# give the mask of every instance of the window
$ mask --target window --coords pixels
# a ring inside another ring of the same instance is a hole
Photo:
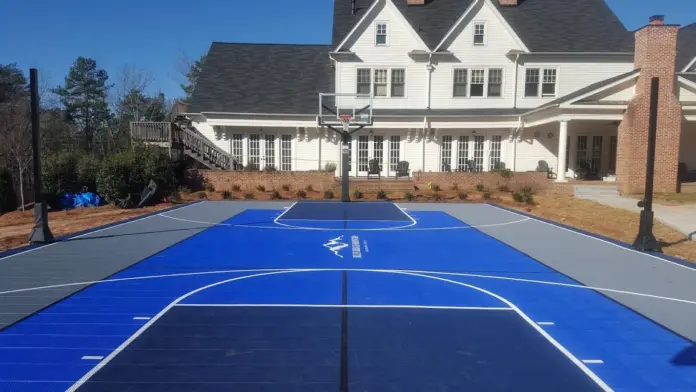
[[[373,96],[387,96],[387,85],[388,81],[387,77],[388,69],[374,69],[374,89]]]
[[[501,154],[502,136],[498,135],[491,136],[490,146],[489,159],[489,172],[497,169],[502,168],[501,163]]]
[[[395,173],[398,169],[398,164],[400,160],[400,142],[401,140],[399,135],[392,135],[390,138],[390,148],[389,152],[390,164],[390,170]]]
[[[582,164],[587,162],[588,136],[579,136],[577,137],[576,160],[576,169],[581,168]]]
[[[233,134],[231,140],[231,144],[232,158],[238,165],[243,163],[243,134]]]
[[[474,26],[474,45],[484,45],[485,43],[485,24],[483,23],[476,23]]]
[[[388,44],[387,35],[387,24],[385,23],[377,23],[376,26],[376,39],[375,41],[377,46],[384,46]]]
[[[474,144],[473,159],[473,170],[477,172],[483,171],[484,159],[484,145],[485,139],[483,135],[474,136],[474,141],[473,146]]]
[[[371,69],[357,69],[357,88],[356,92],[359,94],[370,94],[371,88]]]
[[[539,93],[539,81],[540,81],[539,77],[540,69],[526,69],[525,86],[525,97],[538,97]]]
[[[391,97],[405,97],[405,69],[391,69]]]
[[[248,146],[249,153],[248,162],[248,166],[255,167],[258,171],[260,164],[260,137],[257,133],[256,135],[249,135]]]
[[[544,69],[543,74],[542,97],[554,97],[556,94],[556,79],[557,73],[556,69]]]
[[[452,148],[452,136],[442,136],[441,153],[441,163],[440,172],[451,172]]]
[[[358,138],[358,148],[357,152],[358,154],[357,158],[358,162],[358,172],[367,172],[369,163],[369,139],[368,135],[360,135]]]
[[[471,86],[470,97],[484,97],[485,74],[485,70],[481,69],[477,70],[476,69],[471,71]]]
[[[615,174],[616,170],[617,145],[617,140],[618,142],[617,136],[610,136],[610,141],[609,164],[609,173],[611,174]]]
[[[458,97],[466,97],[467,95],[468,69],[454,69],[453,96]]]
[[[591,163],[591,168],[595,173],[599,173],[602,167],[601,160],[602,154],[603,136],[593,136],[593,141]]]
[[[466,171],[468,162],[469,154],[469,136],[463,135],[459,137],[458,148],[458,162],[457,171]]]
[[[280,155],[281,153],[280,160],[281,158],[280,165],[280,170],[285,171],[292,171],[292,135],[286,134],[281,136],[281,148]]]
[[[384,160],[384,137],[380,135],[373,135],[373,159],[376,159],[379,163],[379,167],[380,173],[383,170],[382,163]]]
[[[275,135],[265,135],[265,165],[264,169],[267,167],[271,167],[276,168],[275,161]]]
[[[502,91],[502,69],[490,69],[488,76],[488,97],[501,97]]]

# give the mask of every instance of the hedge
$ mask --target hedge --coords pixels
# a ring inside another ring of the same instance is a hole
[[[156,183],[161,194],[166,194],[174,190],[177,184],[175,168],[168,155],[156,149],[150,148],[137,148],[131,151],[120,153],[107,157],[102,163],[96,179],[98,193],[108,202],[112,202],[119,198],[124,198],[129,194],[139,194],[151,179]]]
[[[17,206],[17,201],[16,196],[13,185],[13,181],[11,173],[8,169],[4,168],[0,168],[0,214],[2,214],[16,210]]]

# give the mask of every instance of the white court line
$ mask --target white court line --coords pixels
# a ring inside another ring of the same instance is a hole
[[[240,227],[245,228],[283,230],[305,230],[328,231],[403,231],[407,232],[414,231],[427,231],[450,230],[458,230],[475,229],[489,227],[503,226],[515,224],[530,220],[532,219],[527,217],[516,221],[470,226],[435,227],[429,228],[411,228],[413,225],[395,227],[391,228],[372,228],[354,229],[332,228],[307,227],[279,224],[281,226],[267,226],[240,224],[218,223],[193,220],[186,219],[169,216],[161,213],[160,216],[170,219],[192,223],[204,224],[212,226]]]
[[[552,326],[556,324],[553,322],[545,322],[541,321],[543,322],[537,322],[538,325],[543,326]]]
[[[289,209],[284,212],[272,221],[277,225],[286,228],[290,228],[298,230],[308,230],[331,231],[382,231],[386,229],[394,230],[401,229],[405,229],[416,225],[417,224],[416,220],[404,211],[395,203],[390,203],[397,208],[406,216],[410,219],[412,223],[402,226],[398,226],[391,228],[370,228],[356,229],[334,228],[323,228],[313,227],[299,226],[278,222],[281,218]],[[377,202],[380,204],[387,204],[384,202]],[[243,226],[246,227],[252,227],[254,226],[248,225]],[[259,227],[262,228],[273,228],[271,227]],[[291,207],[297,204],[296,201]],[[234,225],[237,226],[242,226],[240,225]]]
[[[696,269],[683,265],[673,261],[669,260],[647,253],[638,251],[594,236],[583,233],[573,230],[532,217],[527,217],[531,220],[573,233],[578,235],[597,240],[624,250],[636,253],[656,259],[691,271],[696,273]],[[509,213],[520,216],[527,216],[522,214],[504,209],[494,205],[486,204],[495,208]]]
[[[200,304],[176,304],[175,307],[278,307],[301,308],[367,308],[390,309],[430,309],[453,310],[476,310],[499,311],[514,310],[513,308],[507,307],[483,307],[461,306],[439,306],[417,305],[353,305],[331,304],[208,304],[202,303]]]
[[[291,273],[294,271],[276,271],[238,277],[200,287],[181,296],[168,305],[139,329],[93,368],[71,386],[66,392],[74,392],[90,378],[108,363],[132,342],[136,339],[143,333],[176,304],[190,296],[199,292],[218,285],[235,281],[257,277],[282,273]]]
[[[322,271],[320,270],[295,270],[277,271],[237,277],[221,281],[197,288],[179,297],[167,306],[138,330],[105,358],[69,388],[66,392],[74,392],[90,378],[143,333],[168,311],[182,301],[187,298],[197,293],[216,286],[240,280],[270,275],[304,272]],[[529,317],[510,301],[499,295],[476,286],[443,278],[420,274],[407,272],[375,270],[374,272],[391,273],[415,276],[446,282],[461,286],[470,288],[496,298],[511,308],[530,325],[568,358],[605,391],[611,391],[611,389],[597,376],[571,353],[540,327],[533,322]]]
[[[85,360],[101,360],[105,357],[101,356],[84,356],[80,359]]]
[[[593,359],[588,359],[586,360],[582,360],[583,363],[590,364],[603,364],[604,362],[603,360]]]
[[[150,317],[133,317],[133,320],[149,320],[152,318]]]
[[[402,220],[367,220],[369,219],[361,220],[357,220],[339,219],[335,220],[325,219],[292,219],[284,218],[280,220],[287,221],[296,221],[319,222],[392,222],[396,223],[405,222]]]
[[[157,216],[164,216],[160,213],[153,214],[136,218],[127,222],[120,223],[104,228],[92,231],[82,234],[66,238],[65,240],[53,242],[42,246],[40,246],[16,253],[4,257],[0,257],[0,261],[8,259],[17,256],[35,251],[40,249],[44,249],[69,240],[77,238],[80,238],[97,233],[133,223],[147,219]],[[177,210],[181,210],[189,207],[194,205],[201,204],[200,202],[194,202],[190,204],[176,209]]]
[[[568,358],[589,377],[601,388],[605,391],[613,391],[610,387],[581,361],[557,341],[542,328],[538,325],[513,303],[505,298],[499,295],[479,287],[456,281],[427,275],[408,273],[403,273],[407,275],[419,276],[442,281],[466,287],[482,292],[498,299],[510,307],[523,319],[548,341],[560,351]]]
[[[276,222],[280,219],[294,207],[298,202],[295,202],[293,203],[279,215],[275,218],[273,222],[275,223]]]
[[[576,284],[519,278],[514,278],[501,276],[465,273],[434,271],[412,270],[364,269],[341,269],[335,268],[305,269],[287,268],[285,269],[257,269],[235,270],[222,270],[199,272],[167,274],[161,275],[152,275],[104,280],[79,282],[10,290],[8,291],[0,292],[0,295],[62,287],[97,284],[102,283],[115,283],[125,281],[138,280],[157,279],[175,277],[240,273],[245,273],[279,271],[294,271],[298,272],[309,271],[336,271],[359,272],[386,272],[401,273],[409,272],[435,275],[454,276],[511,281],[516,282],[539,284],[581,289],[631,295],[650,298],[696,305],[696,301],[637,292]],[[80,313],[69,313],[72,314],[82,314]]]

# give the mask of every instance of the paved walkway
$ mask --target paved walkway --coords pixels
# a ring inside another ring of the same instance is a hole
[[[674,228],[688,236],[691,240],[696,241],[696,205],[665,206],[657,204],[653,204],[653,209],[655,213],[655,217],[664,223]],[[575,186],[575,197],[592,200],[604,205],[619,208],[636,212],[642,211],[637,205],[638,200],[633,198],[620,196],[616,190],[612,187]]]

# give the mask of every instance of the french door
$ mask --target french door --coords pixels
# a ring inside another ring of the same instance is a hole
[[[388,169],[385,166],[385,153],[384,149],[385,139],[384,135],[360,135],[358,137],[357,144],[358,176],[368,176],[369,162],[373,159],[378,159],[380,170],[382,174]]]
[[[477,134],[455,136],[449,135],[442,135],[440,145],[439,170],[443,172],[448,171],[490,171],[504,167],[504,139],[503,134],[492,133],[487,135],[475,135]]]
[[[587,165],[592,173],[601,173],[602,163],[603,136],[599,136],[577,135],[576,162],[576,167],[580,168],[583,164]]]

